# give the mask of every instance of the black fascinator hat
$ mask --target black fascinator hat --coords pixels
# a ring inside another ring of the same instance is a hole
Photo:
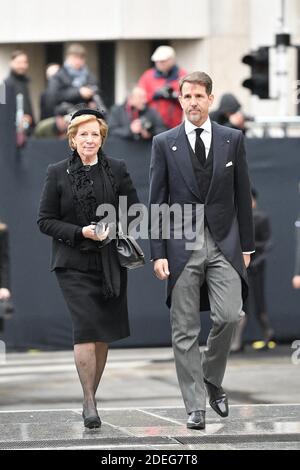
[[[103,112],[97,109],[85,108],[81,108],[72,114],[71,117],[70,121],[74,120],[73,119],[82,115],[93,115],[98,118],[101,119],[105,120],[105,116]]]

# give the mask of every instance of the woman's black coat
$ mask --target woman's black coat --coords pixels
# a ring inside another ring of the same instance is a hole
[[[82,227],[78,222],[75,210],[73,198],[73,194],[69,175],[67,171],[68,167],[69,159],[62,160],[64,161],[49,165],[44,186],[41,197],[38,218],[37,222],[42,233],[49,235],[53,238],[52,247],[51,270],[58,268],[71,268],[86,271],[88,270],[88,256],[80,251],[80,239],[78,239],[78,232]],[[131,205],[139,202],[137,194],[132,182],[124,161],[111,158],[104,156],[107,158],[113,174],[118,195],[127,196],[128,200],[128,209]]]

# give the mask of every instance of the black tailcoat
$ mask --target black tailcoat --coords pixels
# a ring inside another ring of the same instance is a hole
[[[222,126],[212,122],[213,168],[213,172],[211,181],[204,205],[205,215],[212,235],[219,248],[226,258],[241,276],[243,297],[245,299],[247,295],[247,275],[242,253],[255,251],[250,187],[243,135],[241,131]],[[199,188],[191,162],[189,145],[185,132],[184,123],[153,138],[153,143],[150,170],[150,204],[191,204],[195,206],[201,203]],[[186,249],[187,240],[183,237],[182,239],[156,240],[151,238],[151,259],[167,258],[169,262],[170,275],[167,289],[167,305],[170,306],[172,289],[185,266],[192,252]],[[201,289],[201,311],[209,308],[206,283]],[[193,230],[195,227],[195,211],[192,222]]]

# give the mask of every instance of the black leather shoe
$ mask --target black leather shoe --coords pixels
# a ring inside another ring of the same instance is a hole
[[[86,417],[86,416],[83,410],[82,414],[83,420],[84,418],[84,426],[89,429],[101,428],[101,420],[99,416],[98,415],[90,416]]]
[[[192,429],[204,429],[205,427],[205,411],[199,410],[197,411],[195,411],[189,414],[189,417],[187,423],[187,428]]]
[[[205,379],[204,380],[209,398],[209,403],[213,410],[222,417],[227,417],[229,413],[228,400],[226,395],[222,387],[218,387],[212,384]]]

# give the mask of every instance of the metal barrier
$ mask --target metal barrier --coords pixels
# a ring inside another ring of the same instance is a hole
[[[277,117],[271,116],[257,116],[247,122],[247,137],[252,138],[252,137],[259,138],[277,138],[290,137],[294,138],[296,137],[300,137],[300,116],[281,116]]]

